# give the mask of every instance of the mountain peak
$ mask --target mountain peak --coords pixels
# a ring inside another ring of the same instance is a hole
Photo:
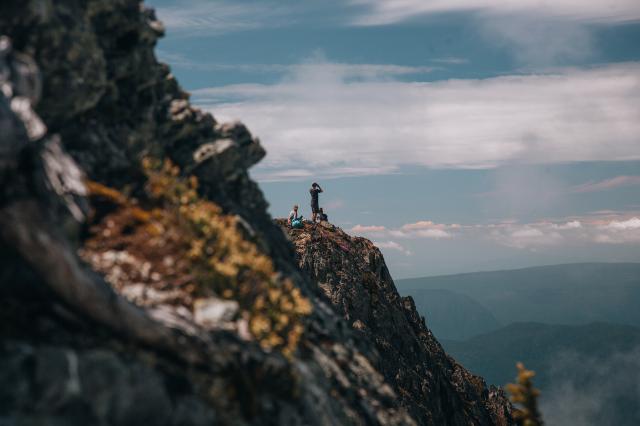
[[[510,424],[510,406],[501,390],[492,387],[488,390],[483,379],[470,373],[446,354],[417,311],[413,299],[399,295],[380,251],[369,239],[350,236],[338,227],[326,222],[317,224],[305,223],[302,229],[290,229],[284,220],[278,220],[295,246],[298,265],[317,286],[316,290],[350,325],[356,335],[365,345],[375,348],[374,367],[379,370],[398,396],[401,405],[422,424]]]

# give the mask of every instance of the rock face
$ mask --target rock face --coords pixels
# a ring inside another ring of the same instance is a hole
[[[482,378],[472,375],[446,354],[418,313],[411,297],[400,297],[392,280],[381,253],[368,239],[350,236],[331,224],[323,222],[317,225],[307,223],[303,229],[288,229],[288,234],[295,245],[299,266],[319,288],[321,292],[359,335],[377,349],[379,355],[374,365],[392,386],[402,405],[419,424],[508,424],[510,414],[502,391],[492,387],[488,390]]]
[[[336,303],[326,298],[317,283],[298,270],[290,241],[266,213],[267,203],[246,170],[266,155],[258,140],[241,124],[222,124],[191,106],[167,66],[157,62],[152,49],[163,32],[162,24],[136,0],[58,0],[7,0],[0,5],[0,305],[0,424],[195,425],[224,424],[330,425],[341,424],[501,424],[500,414],[511,407],[502,397],[489,395],[481,383],[444,356],[411,307],[403,308],[392,287],[376,293],[379,316],[347,295],[366,284],[353,281],[354,289],[342,289]],[[394,366],[413,370],[401,372],[383,364],[386,354],[366,326],[375,331],[404,358]],[[396,320],[400,331],[385,335],[372,318]],[[377,280],[374,271],[362,278]],[[320,263],[315,271],[323,276]]]

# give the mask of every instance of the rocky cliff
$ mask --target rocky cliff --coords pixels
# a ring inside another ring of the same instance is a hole
[[[445,353],[419,314],[411,297],[400,297],[387,268],[380,250],[367,239],[349,236],[340,229],[326,222],[316,225],[306,224],[304,229],[286,229],[295,246],[299,266],[318,287],[319,292],[350,325],[353,330],[378,351],[373,366],[380,371],[396,393],[400,403],[419,424],[508,424],[510,414],[502,391],[493,387],[488,390],[482,378],[472,375]]]
[[[376,268],[348,282],[355,288],[336,291],[336,303],[318,289],[332,284],[317,262],[310,277],[299,271],[290,242],[266,212],[267,203],[246,170],[266,155],[258,140],[241,124],[224,124],[192,107],[167,66],[156,62],[153,46],[164,30],[152,12],[135,0],[77,1],[7,0],[0,4],[0,389],[0,422],[10,424],[113,425],[306,424],[508,424],[509,404],[446,357],[407,302],[398,299],[378,252]],[[377,282],[388,286],[370,295],[376,314],[350,296]],[[397,321],[398,330],[383,330],[382,318]],[[331,266],[336,250],[316,254]],[[398,357],[392,367],[384,364],[393,350]],[[357,265],[351,265],[365,272],[371,263]]]

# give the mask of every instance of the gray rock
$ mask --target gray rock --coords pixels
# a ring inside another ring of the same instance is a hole
[[[226,300],[215,298],[207,298],[205,299],[197,299],[194,304],[194,319],[196,323],[205,328],[220,328],[225,323],[231,322],[238,313],[239,309],[239,303],[233,300]]]
[[[318,284],[320,289],[338,312],[351,322],[351,327],[375,347],[380,355],[373,367],[384,375],[384,380],[391,385],[401,404],[419,424],[437,424],[458,425],[477,424],[508,424],[510,420],[510,405],[501,390],[490,394],[482,378],[472,375],[447,355],[419,315],[411,298],[399,296],[380,251],[368,240],[348,235],[338,228],[331,226],[318,227],[307,223],[304,229],[295,231],[283,226],[296,247],[300,267]],[[365,367],[361,374],[368,374],[369,367]]]

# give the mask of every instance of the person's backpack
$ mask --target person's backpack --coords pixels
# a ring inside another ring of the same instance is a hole
[[[303,224],[302,217],[300,217],[297,219],[292,220],[291,224],[291,228],[296,229],[301,229],[303,228]]]

